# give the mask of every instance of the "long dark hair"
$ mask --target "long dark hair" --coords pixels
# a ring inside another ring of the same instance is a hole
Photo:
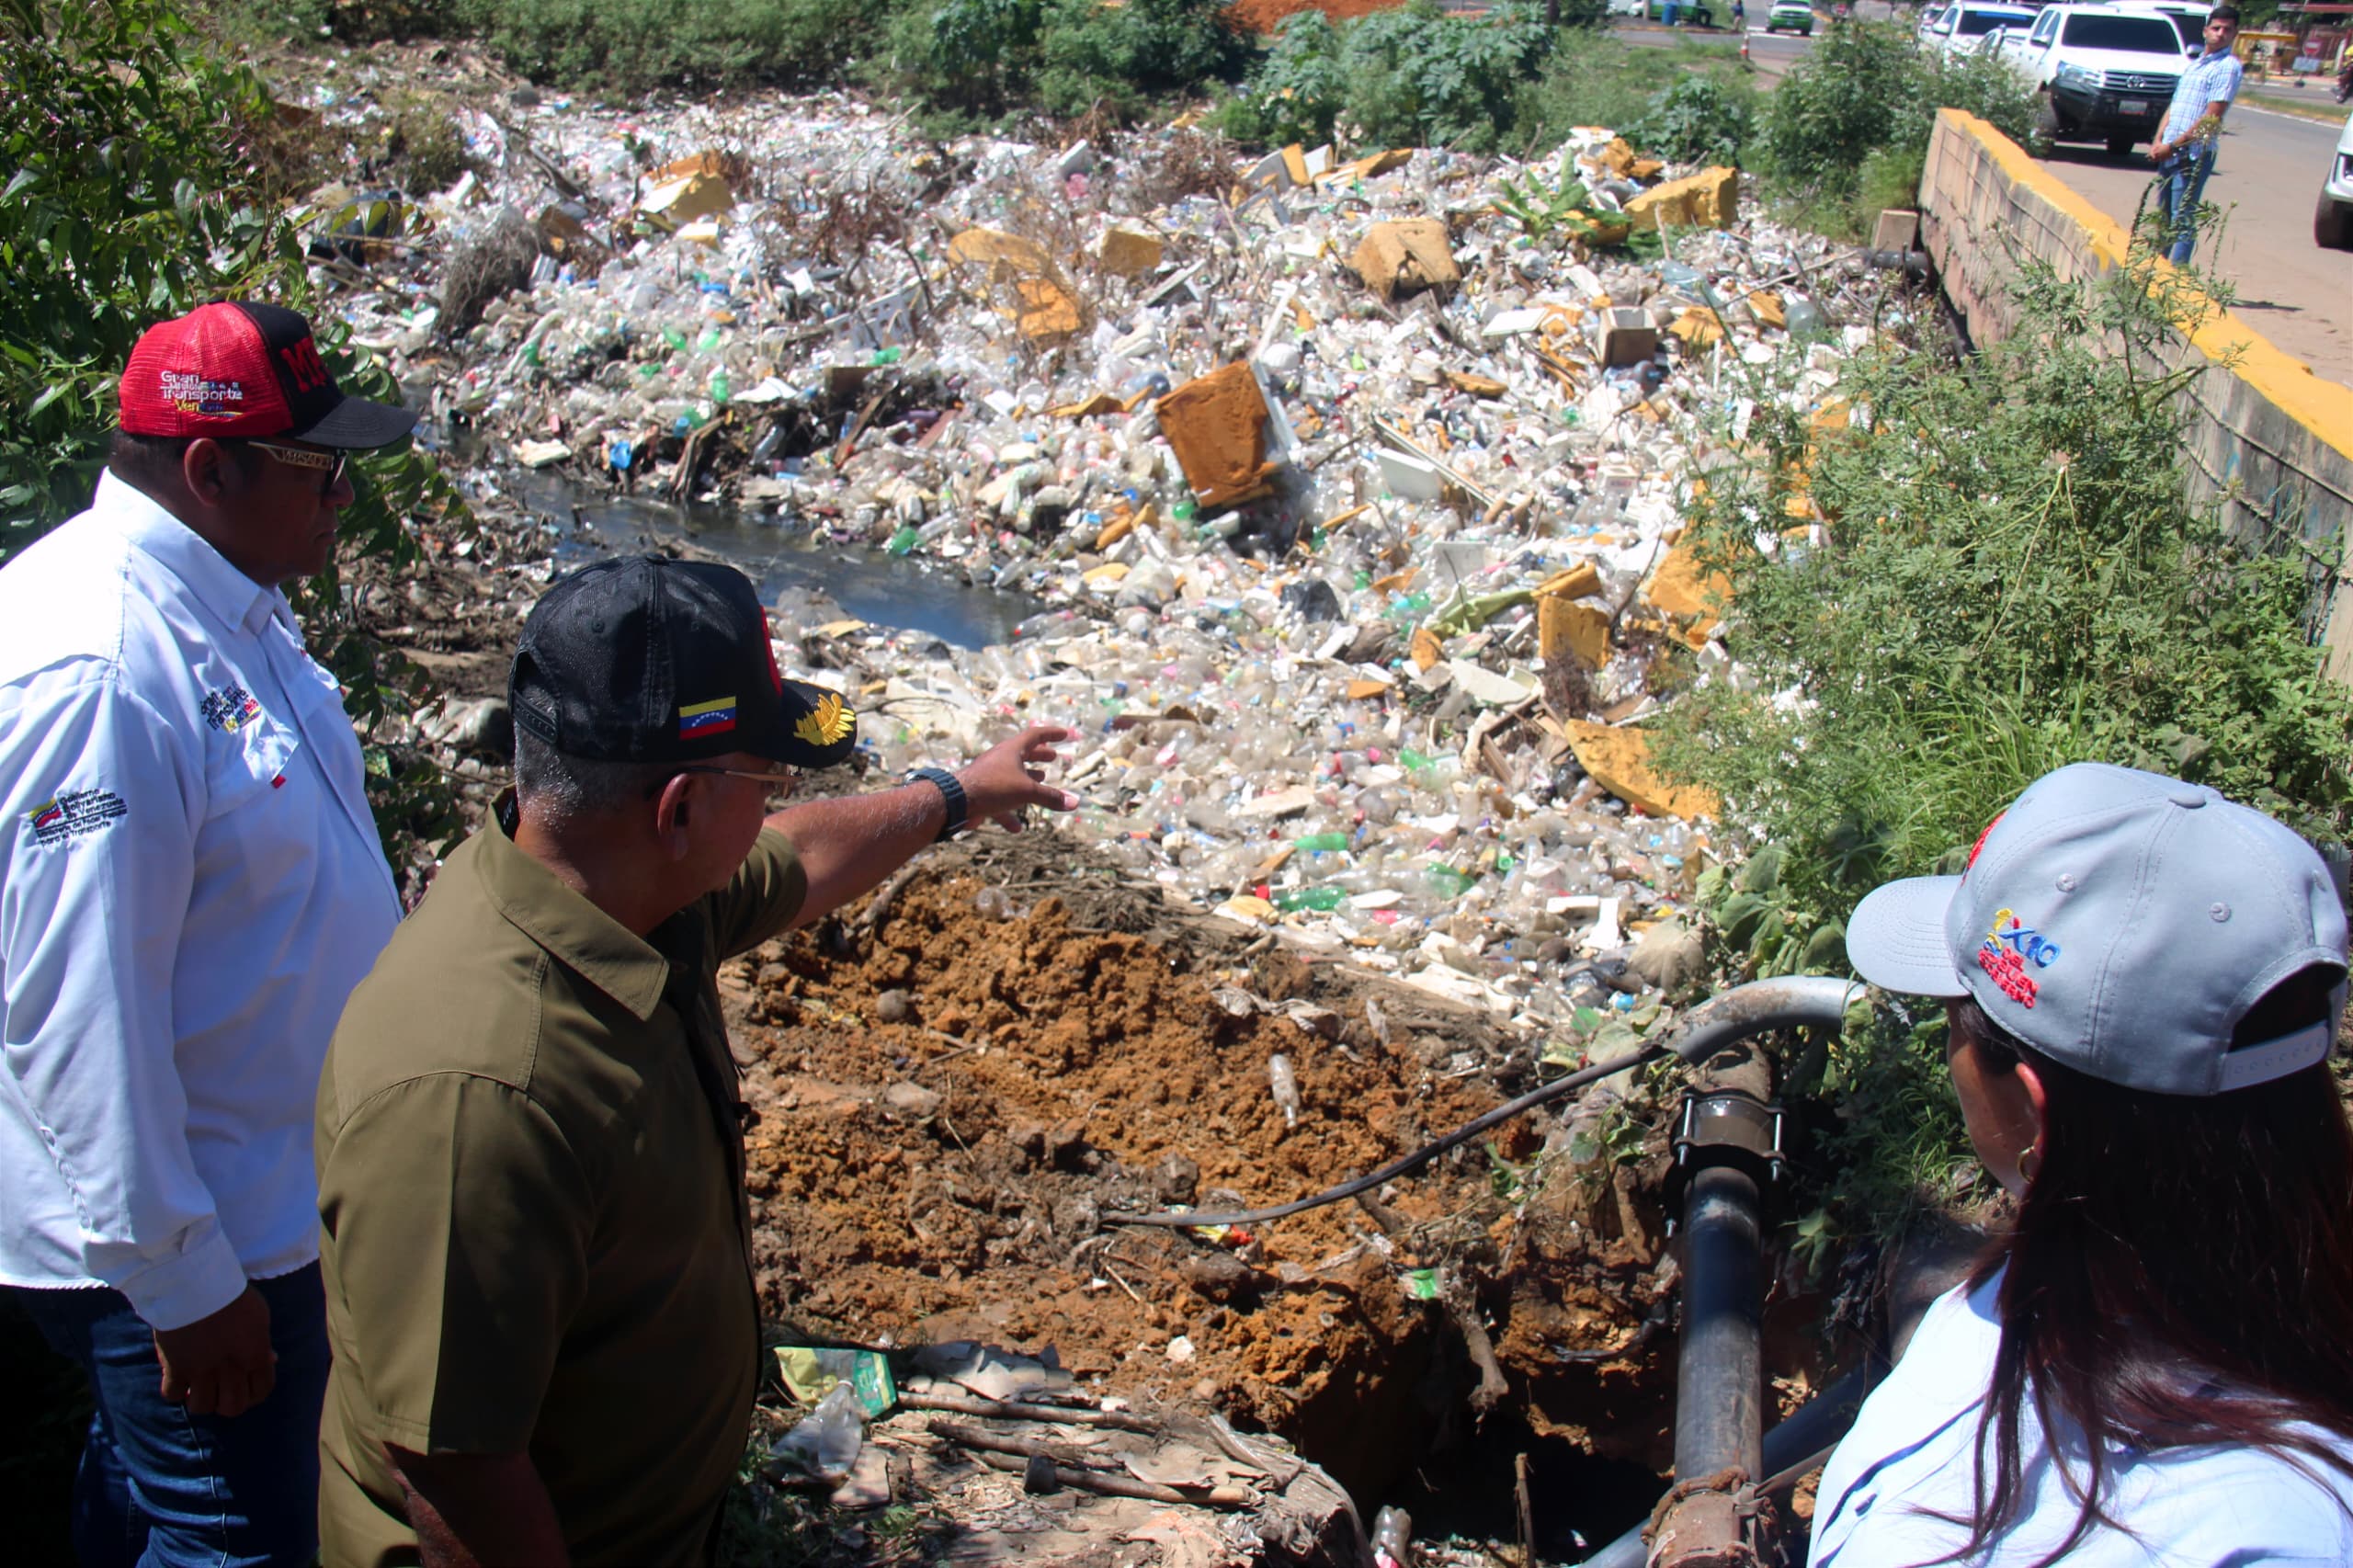
[[[2353,1136],[2327,1062],[2217,1096],[2176,1096],[2120,1087],[2054,1062],[2000,1029],[1972,999],[1950,1006],[1951,1025],[1997,1070],[2030,1062],[2048,1092],[2042,1154],[2007,1238],[1976,1264],[1972,1290],[2007,1266],[1998,1295],[2001,1341],[1977,1437],[1977,1453],[1995,1450],[1992,1478],[1978,1465],[1971,1539],[1947,1562],[1978,1553],[2015,1523],[2026,1501],[2020,1420],[2029,1400],[2047,1434],[2062,1412],[2086,1435],[2081,1508],[2071,1533],[2036,1568],[2062,1560],[2098,1527],[2120,1528],[2102,1509],[2109,1443],[2147,1449],[2209,1444],[2266,1448],[2319,1480],[2318,1464],[2353,1476],[2353,1465],[2297,1423],[2353,1437]],[[2232,1043],[2258,1044],[2329,1016],[2337,971],[2316,967],[2284,981],[2245,1015]]]

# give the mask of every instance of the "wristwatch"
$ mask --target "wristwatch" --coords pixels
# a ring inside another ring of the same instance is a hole
[[[906,776],[908,782],[921,781],[929,782],[940,790],[946,808],[946,821],[934,842],[944,842],[961,833],[966,825],[968,817],[968,802],[965,790],[955,775],[948,770],[934,767],[914,768]]]

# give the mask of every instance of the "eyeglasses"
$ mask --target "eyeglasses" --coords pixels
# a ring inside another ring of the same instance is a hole
[[[672,778],[684,774],[704,774],[738,778],[760,781],[767,787],[772,795],[789,794],[801,778],[799,770],[787,767],[772,770],[752,770],[726,768],[705,765],[685,765],[674,768],[646,792],[645,799],[650,801],[657,798]]]
[[[345,477],[348,454],[341,451],[323,452],[253,439],[248,444],[291,467],[325,472],[320,486],[322,495],[331,491]]]

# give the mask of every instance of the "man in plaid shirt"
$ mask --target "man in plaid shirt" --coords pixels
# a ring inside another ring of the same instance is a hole
[[[2195,240],[2195,216],[2215,161],[2223,115],[2237,93],[2244,71],[2234,51],[2239,19],[2236,8],[2221,5],[2210,14],[2204,31],[2204,52],[2181,77],[2150,153],[2159,172],[2159,198],[2169,241],[2167,255],[2177,266],[2188,262]]]

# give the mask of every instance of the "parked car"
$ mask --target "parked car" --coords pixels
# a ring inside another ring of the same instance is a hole
[[[1984,36],[2002,28],[2029,28],[2036,17],[2036,10],[2025,6],[1957,4],[1945,6],[1937,20],[1922,33],[1923,47],[1930,52],[1955,56],[1973,51]]]
[[[2163,16],[2173,25],[2180,38],[2183,53],[2193,60],[2202,54],[2204,50],[2203,30],[2212,6],[2192,0],[2107,0],[2120,10],[2144,12]]]
[[[1771,6],[1767,17],[1765,30],[1768,35],[1787,29],[1808,37],[1813,29],[1814,14],[1810,6],[1788,0]]]
[[[2335,149],[2313,216],[2314,243],[2325,247],[2353,250],[2353,117],[2349,117]]]
[[[1999,56],[2028,81],[2042,100],[2034,133],[2040,142],[2087,141],[2103,142],[2111,155],[2123,156],[2156,133],[2185,66],[2178,34],[2168,17],[2111,6],[2065,6],[2043,8],[2026,32],[2005,28]]]

